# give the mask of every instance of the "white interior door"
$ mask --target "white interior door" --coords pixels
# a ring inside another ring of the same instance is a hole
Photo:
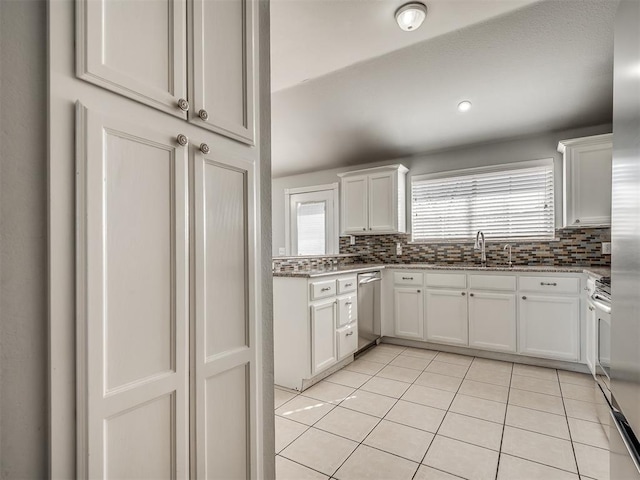
[[[137,126],[79,107],[77,111],[77,297],[78,478],[174,479],[188,477],[188,346],[187,149],[176,144],[174,135]]]
[[[323,190],[313,192],[289,194],[289,247],[290,255],[321,255],[338,253],[338,236],[334,206],[334,190]]]
[[[186,26],[186,0],[150,0],[138,1],[116,0],[78,0],[76,15],[77,26],[76,53],[77,75],[82,79],[184,119],[188,115],[180,106],[179,99],[187,99]]]
[[[258,301],[255,286],[256,251],[253,164],[230,158],[213,150],[207,156],[198,151],[194,156],[195,268],[195,326],[193,334],[194,353],[195,421],[195,478],[208,479],[244,479],[257,478],[257,430],[260,420],[257,404],[259,385],[257,358],[256,305]]]

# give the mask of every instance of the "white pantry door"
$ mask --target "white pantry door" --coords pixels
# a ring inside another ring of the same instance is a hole
[[[199,151],[194,152],[195,274],[195,324],[193,333],[195,384],[195,429],[196,443],[195,454],[196,478],[229,480],[257,478],[257,432],[261,429],[257,402],[258,368],[257,370],[255,260],[257,254],[255,232],[256,219],[253,165],[213,149],[206,155]]]
[[[188,478],[188,351],[187,148],[177,144],[175,133],[143,128],[115,118],[107,117],[77,105],[77,353],[78,383],[78,478],[142,479]]]

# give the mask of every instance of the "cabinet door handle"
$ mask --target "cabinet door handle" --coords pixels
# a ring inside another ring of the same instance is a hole
[[[346,285],[345,283],[345,287],[350,287],[354,285],[351,283],[347,283]]]
[[[345,302],[345,305],[352,305],[352,303],[350,300],[349,302]]]
[[[364,228],[361,230],[366,231],[366,227],[362,227]]]
[[[331,287],[323,287],[325,288],[321,288],[321,292],[323,292],[330,291],[331,289]]]
[[[461,292],[461,294],[462,296],[466,296],[466,292]]]
[[[178,107],[185,112],[189,110],[189,104],[187,100],[183,98],[180,98],[177,102]]]
[[[588,307],[590,311],[594,311],[596,309],[594,307],[590,306]]]
[[[526,300],[528,298],[526,296],[522,296],[522,300]]]
[[[417,290],[417,293],[421,293],[421,290]]]
[[[353,335],[353,333],[355,332],[351,331],[345,335],[348,336],[346,337]]]
[[[470,295],[469,293],[470,297],[474,297],[474,293],[470,293]]]
[[[540,285],[543,286],[557,286],[557,283],[555,282],[540,282]]]
[[[412,280],[415,278],[411,277],[402,277],[403,280]]]

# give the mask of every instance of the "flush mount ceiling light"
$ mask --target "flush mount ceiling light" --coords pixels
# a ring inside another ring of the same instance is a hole
[[[411,2],[402,6],[396,11],[395,16],[397,22],[400,28],[404,31],[412,31],[418,29],[425,19],[427,12],[427,8],[423,3],[417,2]]]
[[[466,100],[461,102],[460,102],[457,107],[459,112],[465,112],[469,111],[472,105],[472,104],[470,101]]]

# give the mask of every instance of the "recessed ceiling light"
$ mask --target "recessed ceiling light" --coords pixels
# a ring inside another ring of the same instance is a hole
[[[469,101],[465,100],[465,101],[460,102],[457,107],[459,112],[465,112],[469,111],[472,105],[473,104]]]
[[[395,16],[397,22],[400,28],[404,31],[412,31],[418,29],[421,25],[426,17],[427,12],[427,8],[423,3],[417,2],[411,2],[402,6],[396,11]]]

